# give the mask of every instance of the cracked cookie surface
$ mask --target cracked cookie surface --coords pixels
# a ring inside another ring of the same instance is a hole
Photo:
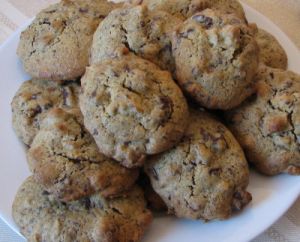
[[[105,199],[99,193],[70,203],[62,203],[57,201],[43,189],[41,185],[36,182],[33,177],[28,177],[21,186],[18,191],[14,201],[12,211],[14,220],[19,227],[23,235],[27,238],[29,242],[43,241],[52,242],[114,242],[116,241],[125,242],[131,241],[135,242],[140,241],[146,229],[152,220],[152,216],[150,211],[146,209],[146,204],[141,190],[136,186],[130,192],[126,193],[121,197],[112,199]]]
[[[248,159],[261,172],[268,175],[274,175],[280,173],[288,173],[296,175],[300,175],[300,155],[299,148],[300,126],[300,76],[292,72],[262,66],[255,78],[256,83],[257,95],[252,97],[244,102],[241,106],[227,113],[227,117],[229,126],[244,149]]]
[[[151,10],[156,11],[160,10],[161,11],[165,11],[175,16],[180,18],[185,19],[190,17],[196,13],[204,10],[208,8],[221,11],[225,13],[233,13],[242,19],[246,19],[245,14],[243,8],[239,2],[235,0],[132,0],[132,2],[138,3],[142,5],[146,6]]]
[[[52,194],[58,199],[65,202],[78,199],[85,196],[98,192],[105,197],[117,196],[122,192],[130,189],[138,177],[139,173],[137,169],[128,169],[123,167],[118,163],[100,153],[96,144],[92,137],[83,126],[83,119],[79,111],[73,114],[65,112],[61,109],[52,109],[44,120],[41,128],[34,139],[32,144],[27,154],[28,163],[31,171],[33,172],[35,178],[48,192]]]
[[[23,63],[25,71],[30,74],[33,78],[42,79],[48,79],[59,81],[77,78],[83,74],[88,63],[89,51],[91,44],[93,35],[98,25],[106,16],[111,10],[122,5],[110,3],[105,0],[90,0],[86,1],[82,0],[78,1],[72,0],[62,0],[61,2],[50,6],[40,12],[26,30],[22,32],[17,52]]]
[[[260,50],[259,55],[259,60],[264,63],[264,64],[273,68],[286,69],[287,69],[287,65],[288,61],[286,53],[284,49],[273,35],[262,29],[258,29],[258,31],[255,36],[258,45]]]
[[[15,95],[11,103],[12,111],[12,121],[14,130],[18,136],[26,145],[30,145],[32,141],[39,129],[42,121],[50,110],[55,107],[59,107],[67,110],[75,108],[78,108],[78,98],[80,90],[80,85],[74,81],[68,81],[61,85],[52,81],[38,80],[30,80],[23,83]]]
[[[201,105],[207,108],[224,110],[232,108],[238,105],[254,92],[252,79],[257,69],[258,63],[258,45],[253,37],[254,29],[249,26],[232,14],[224,14],[221,12],[208,9],[194,15],[177,28],[172,39],[172,45],[176,66],[176,76],[179,84],[185,92]]]
[[[240,210],[251,201],[251,196],[246,190],[249,179],[249,172],[248,165],[241,147],[227,128],[213,117],[203,111],[193,110],[191,112],[188,129],[180,143],[170,150],[158,155],[153,156],[145,165],[145,171],[150,178],[153,188],[162,198],[168,207],[169,213],[174,214],[178,217],[207,220],[228,218],[234,210]]]
[[[175,26],[182,22],[182,21],[165,12],[159,11],[149,11],[146,7],[136,6],[138,7],[119,9],[115,10],[110,13],[106,19],[102,21],[94,35],[91,51],[91,56],[90,63],[94,64],[109,58],[119,57],[130,52],[135,54],[156,64],[161,68],[173,72],[175,68],[174,60],[172,56],[171,37],[172,32]]]
[[[80,98],[80,107],[84,117],[84,121],[85,125],[94,138],[101,152],[108,156],[117,160],[123,165],[127,167],[133,167],[142,166],[147,155],[159,153],[170,148],[179,141],[187,125],[188,109],[186,101],[181,91],[172,79],[169,72],[160,70],[157,66],[148,61],[132,55],[129,55],[119,59],[108,60],[99,64],[88,67],[85,74],[81,80],[83,92]]]

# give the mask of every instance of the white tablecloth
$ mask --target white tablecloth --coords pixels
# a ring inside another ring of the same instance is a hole
[[[255,8],[271,19],[275,23],[287,34],[296,45],[300,48],[300,0],[242,0]],[[41,9],[52,3],[57,2],[57,0],[0,0],[0,44],[5,40],[20,26],[25,23],[28,19],[32,17]],[[291,209],[270,228],[262,234],[252,241],[254,242],[300,242],[300,200],[299,198]],[[0,242],[25,242],[22,238],[16,234],[0,219]]]

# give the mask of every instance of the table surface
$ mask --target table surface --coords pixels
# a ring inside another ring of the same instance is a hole
[[[300,0],[241,0],[262,13],[270,19],[282,29],[290,38],[294,42],[299,49],[300,47]],[[52,3],[57,2],[57,0],[0,0],[0,45],[4,41],[20,26],[25,23],[28,19],[32,17],[41,9]],[[286,214],[282,217],[271,227],[251,242],[300,242],[300,197]],[[0,242],[25,242],[22,238],[16,234],[0,219]]]

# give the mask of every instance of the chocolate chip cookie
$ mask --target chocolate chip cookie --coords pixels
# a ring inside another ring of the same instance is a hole
[[[286,53],[282,46],[280,44],[275,37],[266,31],[262,29],[258,29],[258,31],[255,37],[256,40],[260,50],[259,57],[260,61],[262,62],[266,65],[275,68],[283,69],[287,69],[287,65],[288,61]]]
[[[139,187],[134,187],[131,191],[118,198],[110,199],[103,198],[99,193],[92,196],[83,198],[77,201],[68,203],[64,203],[57,201],[47,192],[43,188],[40,184],[35,181],[33,177],[29,177],[22,185],[17,193],[14,201],[12,210],[14,220],[19,227],[21,232],[29,242],[39,241],[56,242],[68,241],[77,242],[85,241],[90,242],[116,242],[114,241],[126,242],[131,241],[136,242],[140,240],[152,219],[151,212],[146,209],[146,204],[142,192]]]
[[[115,159],[128,168],[142,166],[147,155],[154,154],[167,150],[177,143],[180,139],[187,125],[188,107],[185,99],[179,88],[172,79],[169,72],[160,70],[157,66],[148,61],[132,55],[128,55],[118,59],[113,59],[105,61],[87,68],[85,75],[81,79],[83,92],[80,98],[80,107],[84,117],[84,121],[85,125],[94,138],[101,152],[107,156]]]
[[[131,188],[137,178],[139,173],[137,169],[128,169],[121,166],[116,162],[106,157],[100,153],[96,144],[92,137],[83,126],[83,120],[72,114],[66,112],[61,109],[52,109],[44,120],[41,128],[34,139],[27,155],[29,167],[38,183],[42,185],[46,191],[52,194],[58,199],[65,202],[83,197],[98,192],[104,197],[117,196],[122,192]]]
[[[299,149],[300,133],[300,76],[293,72],[265,67],[261,67],[255,79],[256,82],[257,94],[244,102],[241,106],[231,111],[227,116],[229,122],[229,126],[244,149],[248,159],[261,172],[268,175],[275,175],[279,173],[287,173],[295,175],[300,175],[300,153]]]
[[[151,10],[156,11],[165,11],[180,18],[185,19],[190,17],[196,13],[204,10],[210,8],[210,9],[219,10],[225,13],[234,13],[238,17],[242,19],[246,19],[245,14],[243,8],[239,2],[235,0],[130,0],[134,4],[140,4],[146,6]]]
[[[105,0],[90,0],[86,1],[82,0],[78,1],[72,0],[62,0],[61,2],[53,5],[41,11],[21,35],[17,53],[23,63],[26,72],[30,74],[33,78],[53,80],[59,81],[77,78],[83,74],[88,63],[89,50],[91,45],[92,39],[94,32],[100,23],[112,9],[122,5],[110,3]]]
[[[92,45],[90,62],[93,64],[103,60],[115,57],[119,57],[129,52],[135,54],[156,64],[161,68],[173,72],[175,68],[174,60],[172,56],[171,39],[171,34],[175,26],[182,22],[182,21],[165,12],[159,11],[149,11],[146,7],[136,6],[138,7],[119,9],[111,12],[103,22],[99,26],[94,36]]]
[[[40,124],[50,110],[55,107],[59,107],[65,109],[69,109],[78,108],[78,96],[80,89],[80,85],[75,81],[69,81],[61,85],[52,81],[36,80],[30,80],[23,83],[15,95],[11,103],[12,109],[12,119],[14,130],[19,137],[26,145],[30,145],[33,139],[40,128]]]
[[[258,62],[258,47],[253,35],[253,28],[247,25],[233,14],[225,14],[219,11],[208,9],[196,14],[184,22],[176,31],[172,39],[173,54],[175,58],[176,68],[176,75],[178,82],[183,90],[202,106],[211,109],[220,109],[225,110],[237,106],[244,100],[254,92],[252,79],[257,70]]]
[[[168,207],[170,213],[174,214],[178,217],[193,219],[202,219],[207,221],[214,219],[224,219],[229,218],[233,210],[240,210],[251,201],[251,196],[246,190],[249,180],[249,172],[247,162],[240,146],[228,129],[213,117],[203,111],[195,110],[191,112],[188,129],[180,143],[170,150],[150,158],[145,165],[145,171],[150,177],[153,188],[162,198]]]

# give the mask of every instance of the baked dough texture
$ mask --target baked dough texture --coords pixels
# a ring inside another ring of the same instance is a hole
[[[141,189],[136,186],[129,192],[118,198],[110,199],[103,198],[99,193],[92,196],[83,198],[77,201],[66,203],[58,202],[42,188],[40,184],[35,181],[33,177],[28,177],[21,186],[18,191],[14,201],[12,210],[14,220],[20,228],[21,232],[29,242],[38,242],[42,241],[53,242],[114,242],[116,241],[125,242],[131,241],[135,242],[140,241],[146,229],[152,220],[152,216],[150,211],[146,209],[146,204]]]
[[[268,175],[275,175],[281,173],[287,173],[295,175],[300,175],[300,155],[299,148],[300,126],[300,76],[294,72],[262,66],[257,74],[255,78],[257,94],[244,102],[241,106],[227,113],[228,125],[244,149],[248,159],[256,167],[258,171]]]
[[[62,0],[61,2],[52,5],[40,12],[29,26],[22,32],[17,51],[18,56],[21,58],[25,71],[34,78],[59,81],[74,79],[81,76],[84,72],[85,68],[88,64],[89,52],[93,35],[100,22],[108,15],[110,11],[118,7],[122,6],[122,4],[116,4],[103,0]]]
[[[151,157],[145,165],[145,171],[150,178],[154,190],[159,194],[166,204],[170,213],[180,218],[199,219],[207,221],[215,219],[225,219],[231,216],[232,212],[236,210],[240,210],[251,201],[251,194],[246,191],[249,180],[249,172],[248,165],[243,152],[240,146],[231,133],[226,127],[206,112],[194,109],[191,113],[188,128],[181,142],[172,149],[161,154]]]
[[[225,14],[220,11],[208,9],[194,15],[178,27],[172,38],[172,45],[176,66],[176,74],[177,80],[182,89],[200,105],[209,109],[219,109],[226,110],[237,106],[244,100],[254,92],[253,83],[252,79],[256,72],[258,64],[258,47],[254,38],[255,28],[246,24],[233,14]]]
[[[107,156],[113,158],[118,161],[123,165],[130,168],[142,166],[145,161],[147,155],[157,154],[170,148],[178,142],[182,136],[187,125],[188,107],[185,99],[181,91],[172,79],[169,72],[160,70],[157,66],[148,61],[132,55],[128,55],[118,59],[111,59],[89,67],[81,80],[83,92],[80,98],[80,107],[84,117],[84,123],[86,127],[93,136],[101,152]]]
[[[93,138],[83,126],[83,119],[78,109],[76,114],[68,113],[61,109],[52,109],[44,120],[40,130],[34,139],[32,144],[27,154],[28,163],[30,168],[39,184],[43,186],[46,191],[52,194],[58,199],[65,202],[78,199],[92,194],[98,192],[104,197],[109,197],[116,196],[132,187],[138,177],[139,171],[136,169],[128,169],[122,166],[118,163],[100,153],[96,144]]]

